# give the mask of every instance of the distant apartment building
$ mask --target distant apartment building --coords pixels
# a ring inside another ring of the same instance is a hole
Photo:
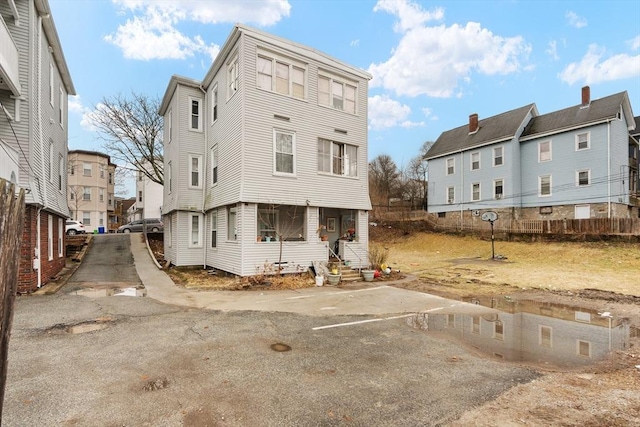
[[[100,152],[83,150],[71,150],[68,154],[68,203],[71,217],[83,223],[87,232],[91,232],[95,230],[107,232],[109,228],[109,219],[113,220],[115,209],[114,178],[116,165],[111,162],[109,156]]]
[[[64,240],[65,220],[68,216],[66,169],[68,133],[67,118],[68,107],[67,96],[76,94],[65,59],[49,5],[47,0],[10,0],[0,2],[0,177],[5,178],[25,190],[26,207],[20,254],[18,292],[31,292],[48,282],[60,272],[65,264],[65,249]]]

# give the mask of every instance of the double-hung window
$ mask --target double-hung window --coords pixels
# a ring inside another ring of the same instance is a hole
[[[53,58],[54,57],[50,56],[50,61],[51,61],[49,69],[49,101],[51,106],[53,107],[54,105],[54,81],[55,69],[53,63]]]
[[[305,83],[306,65],[292,59],[273,55],[265,53],[260,53],[257,58],[257,86],[262,89],[301,99],[305,99]]]
[[[451,186],[447,187],[447,203],[449,204],[453,204],[455,200],[455,187]]]
[[[480,201],[481,197],[481,194],[480,183],[472,183],[472,201]]]
[[[576,185],[579,186],[589,186],[591,182],[590,181],[590,170],[580,170],[576,171]]]
[[[357,146],[341,143],[320,138],[318,141],[318,172],[326,173],[345,176],[354,177],[358,176]]]
[[[189,188],[201,188],[202,168],[202,157],[197,155],[189,155]]]
[[[213,124],[216,120],[217,122],[218,114],[218,88],[217,84],[213,87],[212,91],[211,112],[211,124]]]
[[[448,158],[446,161],[446,175],[453,175],[455,172],[455,159],[453,158]]]
[[[99,188],[99,201],[102,202],[104,201],[104,190],[103,188]]]
[[[168,193],[171,194],[172,190],[172,161],[169,161],[168,164],[167,177],[168,189]]]
[[[202,116],[201,112],[202,106],[202,99],[189,97],[189,109],[190,125],[189,130],[200,131],[202,130]]]
[[[493,181],[494,185],[494,199],[502,199],[504,194],[504,181],[501,179],[497,179]]]
[[[479,170],[480,168],[480,152],[476,152],[471,154],[471,170]]]
[[[495,147],[493,150],[493,165],[494,167],[503,165],[504,164],[503,155],[503,148],[502,146],[500,147]]]
[[[59,257],[63,257],[64,252],[63,237],[64,235],[63,220],[62,218],[58,218],[58,248],[58,255]]]
[[[540,162],[544,162],[552,160],[551,141],[543,141],[545,142],[540,142],[538,145],[538,161]]]
[[[274,143],[273,141],[274,157],[274,173],[279,174],[295,175],[296,170],[295,165],[295,133],[293,132],[274,129],[273,133]]]
[[[189,213],[189,238],[188,247],[202,247],[202,215],[198,213]]]
[[[83,165],[83,176],[88,177],[92,176],[92,164],[90,163],[84,162]]]
[[[58,112],[59,118],[59,122],[60,126],[64,127],[64,105],[65,95],[64,90],[60,87],[59,94]]]
[[[356,114],[357,108],[356,102],[357,96],[357,83],[324,74],[319,74],[318,79],[318,104],[327,106],[353,114]]]
[[[53,260],[54,255],[53,240],[53,217],[50,213],[48,216],[48,225],[47,223],[48,229],[48,259],[49,261]]]
[[[83,200],[88,201],[92,200],[91,199],[91,187],[84,187]]]
[[[211,181],[212,185],[215,185],[218,181],[218,145],[214,145],[211,150]]]
[[[217,246],[217,210],[213,210],[210,214],[211,237],[211,243],[210,243],[212,248],[216,248]]]
[[[49,159],[48,178],[51,183],[55,182],[54,181],[53,171],[54,169],[54,145],[52,139],[49,143]]]
[[[228,92],[227,95],[227,99],[231,98],[239,89],[239,76],[238,59],[236,55],[228,64],[227,71]]]
[[[58,189],[61,193],[63,190],[63,175],[65,167],[64,162],[64,157],[61,155],[59,155],[58,174]]]
[[[232,241],[237,241],[237,208],[235,205],[227,208],[227,240]]]
[[[539,196],[549,196],[552,194],[551,189],[552,182],[551,175],[546,175],[542,176],[539,176]]]
[[[575,139],[576,143],[576,151],[585,150],[590,148],[590,136],[589,131],[585,133],[577,134]]]

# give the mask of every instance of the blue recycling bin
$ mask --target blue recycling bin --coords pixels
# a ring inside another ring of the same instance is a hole
[[[105,227],[103,226],[99,226],[98,229],[98,233],[100,234],[104,234],[105,232]]]

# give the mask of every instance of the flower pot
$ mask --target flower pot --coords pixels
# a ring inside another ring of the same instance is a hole
[[[373,281],[374,277],[375,270],[362,270],[362,274],[364,281],[369,282]]]
[[[328,241],[328,235],[324,235],[322,236],[321,237],[321,241]]]
[[[331,285],[335,286],[336,285],[340,282],[341,275],[339,274],[329,274],[327,275],[328,279],[328,284]]]

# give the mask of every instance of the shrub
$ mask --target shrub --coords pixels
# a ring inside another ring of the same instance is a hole
[[[372,269],[381,269],[381,264],[386,264],[389,257],[389,249],[379,244],[369,242],[369,247],[368,253],[369,257],[369,263]]]

